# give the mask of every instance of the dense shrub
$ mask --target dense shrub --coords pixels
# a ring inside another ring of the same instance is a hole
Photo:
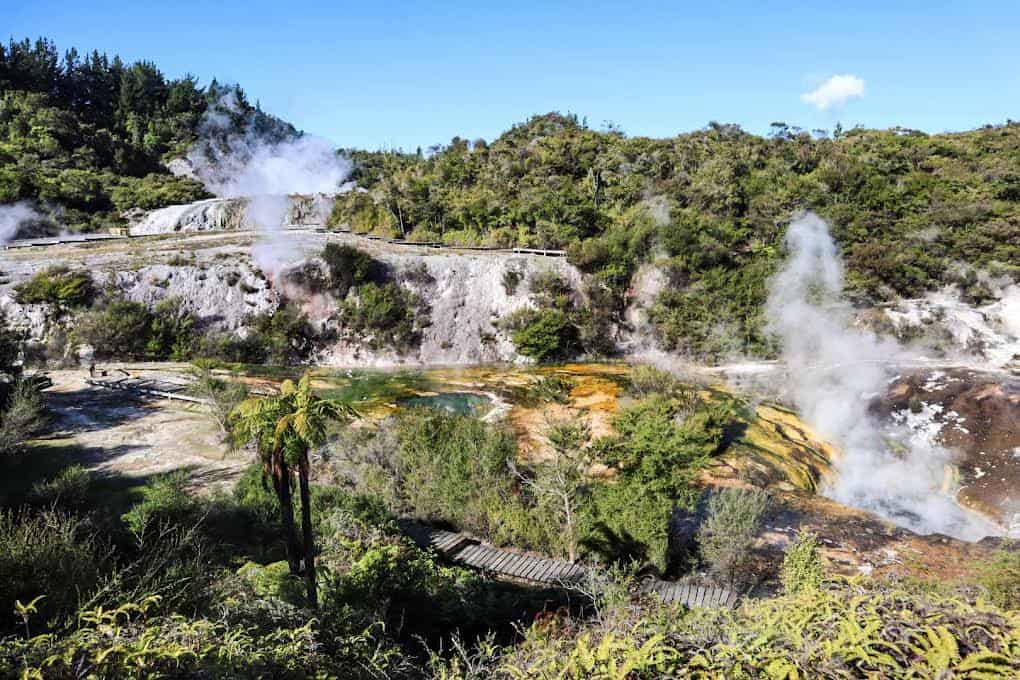
[[[142,490],[142,498],[123,517],[125,523],[132,532],[139,535],[149,531],[158,531],[169,525],[189,527],[199,521],[200,505],[187,489],[188,476],[182,471],[163,474],[149,482]]]
[[[495,514],[510,494],[511,483],[508,465],[516,454],[516,448],[511,433],[490,426],[474,418],[456,416],[429,410],[403,416],[398,427],[398,447],[403,501],[411,513],[420,518],[449,521],[462,528],[486,534],[495,526]]]
[[[19,356],[24,338],[24,334],[10,327],[4,310],[0,307],[0,373],[13,374],[20,371]],[[0,399],[4,396],[0,391]]]
[[[421,325],[428,320],[420,318],[423,302],[415,295],[398,284],[390,282],[382,284],[366,283],[354,289],[354,295],[342,305],[341,314],[345,332],[364,341],[374,348],[391,347],[404,352],[419,343]]]
[[[368,253],[351,246],[331,242],[326,244],[321,255],[328,269],[330,290],[340,299],[344,299],[351,290],[369,282],[380,283],[385,281],[386,275],[385,265],[371,257]]]
[[[210,334],[204,338],[199,353],[205,357],[235,363],[270,363],[276,365],[286,365],[300,362],[306,359],[313,350],[316,334],[308,319],[296,305],[284,304],[272,312],[249,318],[247,332],[243,337],[232,334]]]
[[[757,489],[726,488],[712,494],[708,504],[708,514],[698,533],[698,541],[702,557],[713,572],[728,584],[747,583],[753,576],[755,561],[753,548],[759,530],[770,502],[767,492]]]
[[[567,314],[557,309],[523,309],[503,319],[503,325],[511,330],[511,336],[517,350],[521,355],[529,357],[539,362],[545,362],[570,358],[579,351],[578,330]]]
[[[804,590],[821,588],[824,575],[819,541],[814,535],[802,530],[797,536],[795,540],[786,550],[781,569],[780,576],[785,595],[795,595]]]
[[[25,441],[45,424],[46,418],[43,399],[38,389],[27,380],[18,380],[7,394],[0,393],[0,456],[19,452]]]
[[[40,596],[45,596],[38,604],[37,630],[59,623],[58,619],[72,615],[81,598],[87,597],[98,584],[109,553],[88,522],[60,510],[44,510],[31,516],[0,508],[0,591],[0,607],[4,612],[13,613],[16,600],[27,603]],[[14,622],[9,615],[4,615],[0,631],[8,631]]]
[[[86,306],[90,304],[95,294],[95,289],[89,272],[72,271],[62,266],[55,266],[37,273],[28,281],[16,287],[15,298],[20,304],[46,304],[66,309]]]
[[[93,347],[98,358],[141,359],[146,356],[152,320],[152,313],[142,304],[118,298],[107,301],[80,316],[74,328],[74,338]]]
[[[33,485],[29,494],[29,501],[33,506],[46,508],[57,507],[70,511],[78,512],[87,511],[89,503],[93,499],[90,495],[93,485],[92,474],[81,465],[72,465],[60,471],[60,473],[50,479],[38,482]]]

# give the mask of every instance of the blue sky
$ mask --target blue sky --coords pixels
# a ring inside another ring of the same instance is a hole
[[[610,120],[631,135],[667,136],[705,126],[711,120],[734,123],[763,134],[771,121],[781,120],[808,129],[861,124],[874,128],[901,125],[930,131],[961,130],[1020,116],[1020,2],[755,2],[706,3],[582,2],[427,3],[206,1],[67,2],[0,0],[0,36],[53,38],[61,49],[73,46],[119,54],[126,60],[151,59],[171,77],[193,72],[204,84],[213,77],[241,84],[267,110],[342,146],[413,149],[447,141],[453,136],[491,138],[534,113],[556,110],[584,115],[594,128]],[[853,76],[863,82],[863,94],[823,110],[801,98],[834,75]]]

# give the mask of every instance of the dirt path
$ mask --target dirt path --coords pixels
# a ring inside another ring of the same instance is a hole
[[[70,439],[82,449],[80,464],[97,472],[143,477],[179,469],[187,469],[196,489],[209,491],[213,486],[230,484],[237,478],[250,459],[244,452],[231,452],[222,442],[218,428],[202,411],[202,406],[175,401],[142,398],[122,392],[115,392],[92,387],[83,382],[88,372],[79,370],[50,371],[54,384],[45,394],[53,416],[51,437]]]

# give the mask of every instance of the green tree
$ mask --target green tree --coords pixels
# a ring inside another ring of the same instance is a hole
[[[311,508],[309,449],[321,443],[325,437],[327,423],[331,421],[348,421],[358,416],[350,405],[338,401],[320,398],[312,394],[310,373],[306,373],[297,384],[285,379],[277,396],[244,400],[235,410],[235,434],[241,441],[255,441],[263,464],[264,474],[271,479],[280,503],[282,521],[285,533],[288,561],[291,573],[305,577],[309,603],[316,608],[318,603],[315,561],[315,552]],[[293,473],[296,468],[301,501],[302,531],[299,539],[294,520],[292,491]]]
[[[21,344],[23,340],[23,334],[15,330],[8,325],[6,314],[3,309],[0,309],[0,373],[5,373],[12,374],[18,372],[19,366],[16,364],[20,351]]]

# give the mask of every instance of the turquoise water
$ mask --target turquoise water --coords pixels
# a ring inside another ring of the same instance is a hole
[[[483,415],[486,409],[491,406],[491,401],[485,396],[473,393],[463,392],[447,392],[434,395],[408,397],[397,400],[397,405],[412,408],[420,407],[437,409],[464,416],[476,416]]]

